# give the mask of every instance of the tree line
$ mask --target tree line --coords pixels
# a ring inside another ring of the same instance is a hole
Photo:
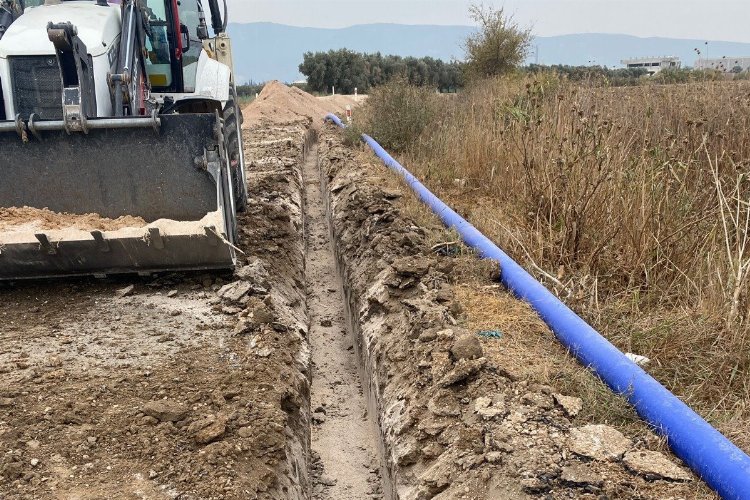
[[[401,78],[415,86],[430,86],[441,92],[455,92],[463,86],[464,75],[463,64],[455,61],[447,62],[430,57],[419,58],[390,55],[360,53],[344,49],[325,52],[305,52],[303,61],[299,68],[300,72],[307,77],[308,91],[326,93],[331,92],[334,87],[337,93],[353,94],[356,88],[360,93],[366,93],[372,88],[397,78]]]

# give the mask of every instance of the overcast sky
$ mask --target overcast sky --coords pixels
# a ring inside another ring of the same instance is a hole
[[[519,21],[534,28],[534,33],[541,36],[575,33],[620,33],[641,36],[654,36],[750,42],[750,0],[484,0],[484,5],[505,6]],[[453,0],[229,0],[231,22],[269,22],[312,27],[344,27],[356,24],[378,23],[471,25],[466,10],[471,1]]]

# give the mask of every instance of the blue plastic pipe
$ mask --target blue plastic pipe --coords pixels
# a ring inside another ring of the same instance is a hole
[[[385,164],[404,178],[420,199],[436,213],[447,227],[455,228],[467,245],[477,250],[481,257],[499,261],[501,268],[501,281],[513,294],[529,303],[552,330],[558,338],[582,364],[592,370],[615,392],[627,398],[641,416],[659,432],[667,437],[670,447],[688,466],[725,499],[750,500],[750,457],[741,450],[667,389],[627,357],[563,303],[490,240],[432,193],[415,177],[394,159],[371,137],[363,134],[363,139]],[[325,118],[344,128],[343,123],[334,115],[329,115]]]

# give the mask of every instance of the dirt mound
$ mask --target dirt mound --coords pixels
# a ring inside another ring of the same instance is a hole
[[[0,208],[0,230],[27,228],[37,230],[52,230],[68,228],[73,228],[83,230],[92,230],[111,231],[131,227],[143,227],[147,225],[146,221],[139,217],[125,216],[114,219],[105,218],[97,214],[90,214],[80,215],[54,212],[50,210],[27,207]]]
[[[348,95],[337,95],[333,96],[326,96],[317,98],[321,106],[331,112],[343,117],[348,106],[354,109],[364,103],[368,97],[367,95],[360,95],[356,96]]]
[[[243,110],[246,125],[264,121],[276,124],[282,124],[298,122],[309,123],[322,121],[322,119],[329,111],[318,99],[296,87],[289,87],[278,81],[272,81],[267,84],[257,98]]]

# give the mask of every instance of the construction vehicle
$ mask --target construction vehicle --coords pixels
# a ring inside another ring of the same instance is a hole
[[[242,116],[236,98],[230,38],[226,35],[227,15],[226,1],[221,9],[218,0],[0,0],[0,208],[29,207],[65,214],[93,214],[112,219],[124,216],[140,217],[146,225],[114,231],[90,230],[32,230],[27,234],[0,235],[0,280],[87,275],[103,276],[125,273],[149,274],[164,271],[230,269],[236,264],[237,215],[248,204],[241,129]],[[205,15],[210,14],[213,36],[209,34]]]

